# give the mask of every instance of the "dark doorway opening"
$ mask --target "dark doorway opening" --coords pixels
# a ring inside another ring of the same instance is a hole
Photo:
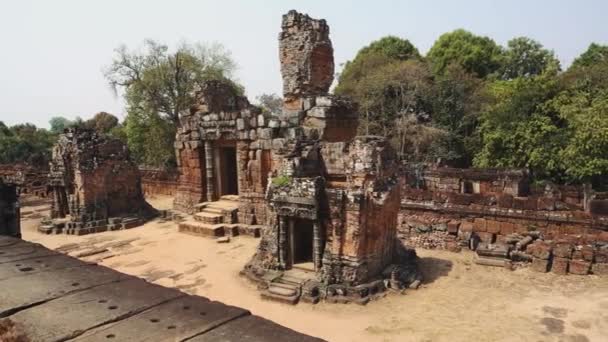
[[[295,219],[293,224],[292,235],[292,242],[293,264],[312,263],[313,261],[313,221],[304,219]]]
[[[221,147],[219,153],[220,151],[220,173],[219,177],[221,181],[220,182],[220,195],[238,195],[238,182],[237,159],[236,147]]]

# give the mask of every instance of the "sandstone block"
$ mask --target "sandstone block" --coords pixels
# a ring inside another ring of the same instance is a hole
[[[571,244],[567,243],[557,243],[553,250],[553,253],[556,257],[561,258],[565,258],[570,259],[572,255],[573,250],[573,246]]]
[[[491,220],[486,220],[486,231],[490,233],[496,234],[500,232],[500,223],[499,221]]]
[[[449,221],[447,225],[447,229],[448,233],[452,234],[456,234],[458,233],[458,229],[460,225],[461,224],[457,221]]]
[[[486,220],[482,218],[476,218],[473,223],[473,231],[478,232],[486,232],[487,230],[486,224]]]
[[[571,260],[570,263],[569,272],[573,274],[580,275],[585,275],[589,273],[591,267],[591,263],[586,261],[580,260]]]
[[[608,276],[608,263],[596,263],[592,265],[592,273],[597,275],[604,276]]]
[[[502,222],[502,221],[499,223],[500,227],[500,234],[505,236],[510,234],[514,233],[514,226],[512,223],[508,222]]]
[[[548,272],[549,260],[541,259],[537,258],[533,258],[531,265],[531,269],[536,272],[539,272],[544,273]]]
[[[463,221],[459,227],[460,231],[465,232],[472,232],[474,227],[473,222],[467,221]]]
[[[533,256],[538,259],[547,260],[551,257],[552,250],[551,246],[543,241],[538,241],[537,239],[537,241],[527,246],[527,253],[532,255]]]
[[[560,275],[566,275],[568,272],[568,268],[570,260],[566,258],[558,257],[554,257],[552,262],[551,271],[553,273]]]

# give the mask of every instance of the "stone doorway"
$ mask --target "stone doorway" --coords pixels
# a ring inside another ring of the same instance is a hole
[[[314,270],[314,253],[313,246],[314,234],[313,221],[306,219],[293,219],[290,228],[290,252],[292,268],[293,267],[304,269]]]
[[[218,197],[226,195],[238,195],[239,192],[238,185],[237,154],[236,147],[234,144],[228,145],[219,146],[217,150],[217,159],[219,159],[218,168],[216,173],[218,181]]]

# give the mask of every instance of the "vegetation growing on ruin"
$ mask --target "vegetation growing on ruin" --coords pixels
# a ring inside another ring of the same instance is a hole
[[[291,180],[291,177],[283,175],[279,176],[278,176],[272,179],[271,183],[275,186],[278,187],[282,187],[287,185],[290,184]]]

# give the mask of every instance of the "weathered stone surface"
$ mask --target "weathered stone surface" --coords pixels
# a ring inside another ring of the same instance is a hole
[[[203,335],[192,338],[190,341],[194,342],[213,341],[238,342],[254,342],[277,341],[304,342],[322,341],[322,340],[300,334],[292,330],[281,327],[270,321],[254,315],[237,319],[222,325],[215,329]]]
[[[40,248],[40,246],[31,244],[26,242],[19,241],[13,244],[9,245],[5,247],[0,247],[0,264],[5,263],[17,261],[25,259],[29,259],[33,258],[57,255],[57,253],[49,250],[45,248]]]
[[[98,328],[86,333],[75,340],[84,342],[107,341],[107,336],[114,336],[113,339],[123,341],[167,341],[171,340],[180,341],[208,332],[230,321],[249,315],[249,312],[243,309],[231,306],[227,306],[221,303],[210,301],[200,297],[188,296],[174,299],[116,323]]]
[[[57,260],[63,261],[63,268],[54,265],[42,266],[42,271],[24,276],[19,274],[0,281],[0,320],[6,317],[22,331],[29,341],[61,341],[73,338],[80,340],[161,341],[180,341],[196,335],[200,338],[218,327],[250,315],[248,311],[196,296],[188,296],[174,289],[164,288],[101,266],[84,264],[76,259],[65,256]],[[256,319],[264,327],[252,333],[248,324],[237,324],[230,327],[234,337],[239,335],[257,337],[267,341],[319,341],[314,338],[300,334],[276,324]],[[4,247],[15,245],[29,245],[34,248],[50,251],[42,246],[29,243],[12,237],[0,236],[0,244]],[[13,264],[0,262],[0,274],[10,274]],[[65,261],[72,259],[76,264]]]
[[[104,267],[95,265],[82,265],[84,266],[69,267],[40,272],[25,276],[19,276],[6,279],[0,281],[0,288],[7,289],[11,289],[8,291],[0,291],[0,317],[30,306],[63,296],[64,295],[117,281],[129,277]]]
[[[132,279],[100,286],[91,289],[65,296],[60,298],[17,313],[11,316],[12,321],[22,324],[28,337],[34,341],[53,341],[73,338],[94,327],[133,315],[156,305],[183,295],[178,290],[172,290],[148,283],[139,279]]]
[[[41,272],[46,272],[54,270],[86,265],[86,263],[82,261],[59,254],[48,256],[48,254],[42,257],[34,257],[30,258],[26,257],[21,260],[13,260],[13,261],[0,264],[0,280],[15,277],[32,275]],[[32,254],[36,254],[39,252],[35,252]]]

